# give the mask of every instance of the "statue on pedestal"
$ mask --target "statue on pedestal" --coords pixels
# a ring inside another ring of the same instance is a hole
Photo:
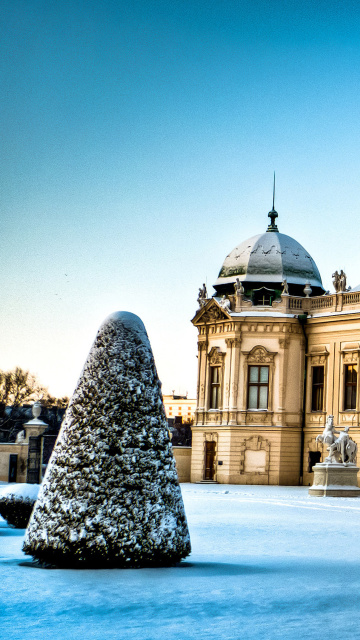
[[[342,431],[335,430],[333,417],[335,416],[329,415],[326,421],[326,424],[323,433],[316,437],[316,442],[324,443],[329,445],[327,449],[329,453],[325,460],[326,463],[341,463],[346,466],[349,464],[356,464],[357,444],[349,437],[349,425],[346,425]],[[338,433],[338,437],[334,435]]]
[[[335,428],[334,423],[334,416],[332,415],[328,415],[323,433],[317,436],[316,438],[316,442],[332,445],[335,440],[334,429]]]
[[[288,286],[287,279],[284,279],[281,284],[283,288],[282,293],[282,295],[289,295],[289,290]]]
[[[329,455],[325,460],[327,462],[342,462],[346,467],[349,463],[356,464],[357,444],[348,436],[349,425],[346,425],[343,431],[334,430],[334,434],[339,434],[332,444],[328,447]]]
[[[313,484],[309,489],[309,495],[314,496],[347,497],[360,497],[360,490],[358,486],[357,475],[359,470],[356,464],[357,445],[349,436],[349,425],[346,425],[343,430],[335,430],[333,416],[329,414],[323,433],[316,437],[316,441],[328,445],[327,448],[329,455],[325,458],[324,462],[315,464],[312,469],[314,474]]]
[[[219,303],[221,307],[225,310],[230,311],[230,300],[224,295],[223,295]]]
[[[205,283],[203,283],[203,287],[201,288],[199,288],[199,292],[197,300],[199,304],[200,309],[201,308],[205,306],[207,299],[207,291]]]
[[[237,276],[236,281],[234,284],[235,294],[237,296],[244,295],[244,288],[239,278]]]
[[[346,290],[347,279],[346,275],[342,269],[339,274],[337,270],[332,274],[334,288],[336,293],[345,292]]]

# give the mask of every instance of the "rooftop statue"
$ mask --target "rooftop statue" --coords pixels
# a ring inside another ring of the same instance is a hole
[[[332,274],[334,288],[336,293],[338,293],[346,291],[347,278],[346,275],[342,269],[339,274],[337,270]]]
[[[289,295],[289,290],[287,280],[288,279],[284,279],[281,284],[283,288],[282,295]]]
[[[237,276],[236,281],[234,284],[235,295],[243,295],[245,291],[243,286],[242,283],[238,277]]]
[[[225,310],[230,310],[230,300],[224,295],[223,295],[220,301],[220,306]]]
[[[205,283],[203,283],[203,287],[201,288],[199,288],[199,292],[197,300],[199,304],[200,309],[201,308],[204,306],[205,306],[207,299],[207,291]]]

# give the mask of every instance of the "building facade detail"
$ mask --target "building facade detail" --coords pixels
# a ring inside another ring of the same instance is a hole
[[[360,445],[360,286],[346,291],[346,277],[344,271],[333,274],[335,293],[325,292],[316,264],[306,250],[292,238],[279,233],[277,226],[269,226],[266,232],[241,243],[225,259],[214,286],[215,292],[198,311],[192,321],[199,333],[198,354],[198,398],[193,429],[191,481],[205,481],[205,474],[220,483],[243,484],[259,483],[280,484],[313,484],[313,466],[328,455],[325,444],[315,439],[324,429],[328,415],[334,416],[334,424],[339,431],[351,426],[353,442]]]

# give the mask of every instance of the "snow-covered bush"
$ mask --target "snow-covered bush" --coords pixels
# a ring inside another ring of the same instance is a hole
[[[118,312],[108,317],[100,328],[65,416],[63,424],[49,464],[25,538],[24,551],[41,562],[64,566],[109,566],[124,567],[169,565],[181,560],[190,553],[190,542],[184,509],[167,427],[160,386],[150,345],[143,323],[137,316],[126,312]]]
[[[11,484],[0,488],[0,516],[4,518],[8,524],[21,529],[26,528],[28,524],[39,490],[39,484],[31,484],[22,483],[18,484]]]

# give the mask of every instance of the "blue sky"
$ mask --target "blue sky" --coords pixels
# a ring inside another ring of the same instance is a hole
[[[276,205],[280,231],[294,237],[309,250],[319,267],[325,288],[331,288],[331,272],[343,268],[352,287],[360,283],[360,261],[357,238],[360,203],[359,183],[360,9],[356,2],[324,2],[201,0],[145,1],[3,0],[0,11],[1,28],[0,51],[1,112],[0,177],[1,298],[0,369],[19,365],[32,370],[55,394],[71,394],[99,325],[108,314],[121,309],[139,314],[148,330],[164,391],[196,393],[196,333],[189,321],[195,312],[198,287],[206,280],[209,292],[225,257],[240,241],[265,230],[272,197],[273,170],[277,175]]]

